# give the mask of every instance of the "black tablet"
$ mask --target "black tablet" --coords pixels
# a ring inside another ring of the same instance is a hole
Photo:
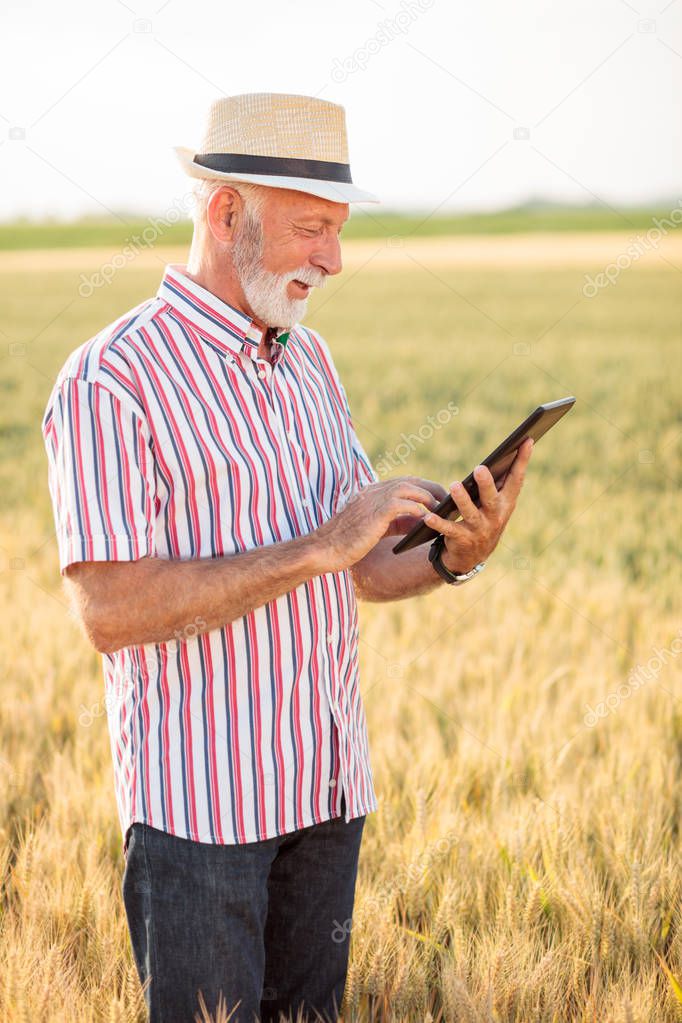
[[[538,406],[494,451],[483,460],[482,464],[488,467],[496,483],[502,481],[510,467],[522,442],[528,437],[532,437],[535,442],[541,437],[573,407],[576,399],[572,396]],[[438,535],[438,531],[419,521],[408,533],[404,535],[392,549],[396,554],[432,540]],[[451,493],[433,510],[435,514],[454,521],[461,517]],[[474,503],[480,507],[478,487],[472,472],[461,482]]]

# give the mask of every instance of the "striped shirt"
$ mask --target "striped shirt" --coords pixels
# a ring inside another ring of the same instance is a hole
[[[228,556],[309,533],[337,512],[359,488],[378,479],[355,432],[345,392],[325,340],[316,332],[299,324],[274,342],[271,363],[257,355],[261,333],[249,317],[190,280],[182,264],[167,264],[156,296],[140,304],[74,350],[58,374],[42,422],[61,571],[78,561],[126,561],[145,557],[192,559]],[[358,667],[358,615],[351,573],[346,570],[316,577],[225,626],[199,634],[200,616],[169,641],[131,646],[103,656],[104,684],[118,813],[125,843],[130,825],[138,820],[182,838],[229,845],[265,839],[340,815],[344,793],[346,821],[376,809]]]

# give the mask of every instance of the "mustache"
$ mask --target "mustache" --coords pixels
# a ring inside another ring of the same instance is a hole
[[[281,275],[281,279],[285,284],[293,280],[297,280],[305,284],[315,287],[324,287],[327,275],[322,271],[317,271],[310,267],[306,267],[293,271]]]

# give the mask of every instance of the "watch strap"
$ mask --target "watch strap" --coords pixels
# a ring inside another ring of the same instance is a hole
[[[429,553],[429,560],[437,574],[447,583],[451,585],[459,585],[467,581],[480,572],[485,565],[485,562],[481,562],[468,572],[459,574],[451,572],[443,563],[441,558],[442,550],[445,544],[445,538],[443,534],[439,534],[431,545]]]

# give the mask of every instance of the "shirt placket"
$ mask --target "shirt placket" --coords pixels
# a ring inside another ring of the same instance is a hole
[[[306,472],[297,450],[298,442],[293,427],[288,432],[282,416],[282,405],[286,403],[290,422],[294,422],[293,408],[282,385],[281,370],[256,355],[253,359],[258,380],[267,398],[267,406],[281,442],[280,448],[289,470],[288,480],[294,493],[300,494],[302,486],[306,488],[305,496],[301,496],[301,503],[304,508],[310,531],[317,527],[311,511],[314,505],[320,506],[318,497]],[[315,602],[320,618],[325,624],[324,649],[319,656],[329,664],[329,672],[321,671],[325,681],[325,690],[337,733],[336,737],[330,736],[330,743],[336,742],[337,755],[334,776],[328,782],[330,788],[334,790],[337,804],[341,797],[341,792],[348,792],[345,767],[347,736],[339,701],[338,680],[335,668],[335,660],[339,637],[329,618],[327,607],[321,592],[321,579],[315,575],[310,581]],[[334,674],[334,680],[330,679],[329,674]]]

